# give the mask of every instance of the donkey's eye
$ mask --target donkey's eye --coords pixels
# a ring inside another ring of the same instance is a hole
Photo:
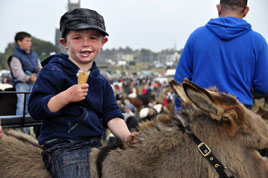
[[[222,120],[225,122],[229,122],[230,121],[229,117],[225,116],[223,116]]]

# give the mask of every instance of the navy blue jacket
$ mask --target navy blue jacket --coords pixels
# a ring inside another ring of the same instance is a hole
[[[38,139],[40,145],[44,144],[52,146],[51,145],[68,140],[83,141],[92,138],[101,137],[103,132],[103,128],[107,126],[108,121],[116,117],[124,118],[116,102],[112,88],[107,79],[105,79],[101,74],[94,61],[92,66],[90,75],[88,80],[89,88],[87,97],[83,101],[79,102],[70,103],[59,111],[54,113],[49,111],[47,104],[52,97],[65,90],[71,86],[78,83],[76,75],[79,69],[76,65],[69,60],[67,55],[63,54],[57,54],[48,58],[41,63],[43,67],[39,74],[32,91],[29,102],[29,112],[32,117],[43,122],[41,129],[41,133]]]

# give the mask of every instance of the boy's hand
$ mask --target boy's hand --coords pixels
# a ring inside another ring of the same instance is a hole
[[[78,102],[84,100],[87,95],[88,89],[88,84],[77,84],[72,86],[60,93],[52,97],[49,101],[47,105],[49,110],[52,112],[57,112],[61,109],[68,104],[72,102]]]
[[[134,132],[130,134],[127,138],[127,144],[135,144],[139,142],[138,136],[141,135],[142,131],[138,131],[140,132]]]
[[[89,85],[87,84],[77,84],[72,86],[66,90],[66,99],[70,102],[78,102],[84,100],[87,95],[88,91],[88,89]]]

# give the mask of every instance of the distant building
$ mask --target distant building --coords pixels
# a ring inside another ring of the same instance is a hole
[[[169,50],[164,50],[158,54],[158,60],[156,60],[168,67],[171,67],[176,66],[178,59],[179,61],[180,56],[180,52],[174,49],[167,49]]]
[[[134,60],[134,56],[131,54],[123,54],[121,57],[121,59],[129,62],[129,61],[133,61]]]
[[[68,0],[68,11],[70,11],[76,8],[80,8],[80,0],[78,0],[78,2],[77,3],[71,2],[69,1],[71,0]]]
[[[176,70],[177,69],[169,69],[164,72],[164,76],[169,77],[174,77]]]
[[[59,40],[61,37],[61,33],[59,29],[57,28],[56,27],[55,34],[55,41],[56,49],[56,53],[65,53],[66,51],[63,46],[63,45],[60,44]]]
[[[59,43],[59,39],[60,39],[62,34],[61,33],[59,29],[57,28],[56,27],[55,34],[55,43],[57,50],[56,52],[59,53],[64,53],[66,52],[63,46]],[[78,2],[77,3],[73,2],[72,2],[69,0],[68,1],[68,11],[70,11],[76,8],[80,8],[80,0],[78,0]]]

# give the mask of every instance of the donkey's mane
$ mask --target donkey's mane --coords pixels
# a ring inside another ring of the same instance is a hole
[[[39,147],[40,149],[40,147],[36,139],[33,137],[29,135],[24,134],[11,129],[8,129],[4,131],[4,134],[10,137],[12,137],[19,141],[23,142],[27,144],[29,144],[35,147]]]
[[[140,123],[138,129],[142,131],[146,130],[156,127],[158,127],[156,126],[160,124],[158,123],[162,124],[160,123],[165,124],[170,123],[174,118],[175,117],[165,114],[159,114],[158,116],[151,120],[143,122]]]

